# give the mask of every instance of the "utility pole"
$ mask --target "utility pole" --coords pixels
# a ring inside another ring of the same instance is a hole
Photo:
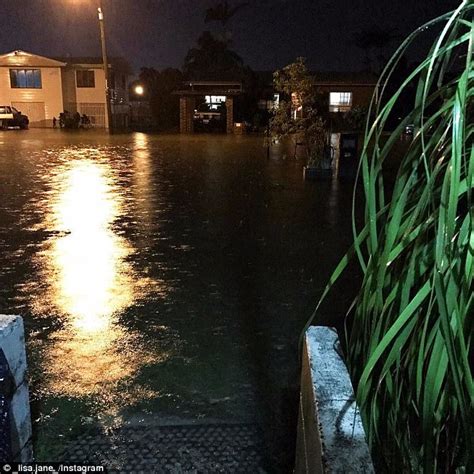
[[[102,5],[102,0],[99,0],[98,15],[100,30],[101,44],[103,64],[105,79],[105,87],[106,109],[107,119],[109,130],[113,132],[113,122],[111,106],[111,101],[109,83],[110,85],[109,76],[109,72],[106,47],[105,34],[104,17]]]

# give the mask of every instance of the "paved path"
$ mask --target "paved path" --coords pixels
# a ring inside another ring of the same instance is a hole
[[[63,456],[63,462],[98,463],[106,466],[110,472],[127,473],[174,473],[178,474],[223,473],[243,473],[262,474],[267,472],[263,467],[263,435],[256,425],[246,424],[194,424],[188,425],[149,427],[145,426],[126,426],[109,432],[83,436],[67,449]]]

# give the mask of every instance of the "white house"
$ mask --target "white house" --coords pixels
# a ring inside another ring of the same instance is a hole
[[[0,56],[0,105],[10,105],[16,108],[29,117],[31,127],[40,126],[38,127],[52,126],[52,117],[58,117],[63,110],[62,79],[61,69],[67,64],[56,60],[20,51],[15,51]]]
[[[48,58],[18,50],[0,56],[0,105],[12,105],[30,118],[30,127],[52,127],[54,117],[58,118],[60,113],[66,110],[72,113],[78,112],[88,116],[95,127],[109,127],[106,111],[105,75],[101,59],[92,57],[82,58],[69,57],[61,58]],[[129,72],[126,62],[120,59],[112,59],[109,64],[109,70],[112,117],[116,124],[125,125],[128,121],[129,109],[127,92]]]

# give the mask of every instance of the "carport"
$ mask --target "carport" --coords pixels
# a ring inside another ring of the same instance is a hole
[[[233,133],[234,121],[234,97],[242,94],[242,83],[233,81],[188,81],[183,84],[181,89],[172,93],[180,96],[180,133],[194,133],[194,111],[196,108],[196,98],[206,96],[225,96],[226,116],[226,133]]]

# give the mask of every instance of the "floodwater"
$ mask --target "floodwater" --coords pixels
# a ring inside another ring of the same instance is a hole
[[[36,453],[38,460],[54,460],[66,444],[90,429],[115,427],[128,423],[231,421],[257,423],[265,429],[269,470],[289,470],[292,462],[298,395],[298,338],[335,264],[351,243],[351,185],[336,181],[303,182],[302,162],[278,146],[272,148],[269,160],[261,137],[210,135],[193,136],[132,134],[111,136],[97,132],[69,133],[57,130],[0,131],[0,313],[20,314],[25,318]],[[339,298],[325,312],[324,323],[340,324]]]

